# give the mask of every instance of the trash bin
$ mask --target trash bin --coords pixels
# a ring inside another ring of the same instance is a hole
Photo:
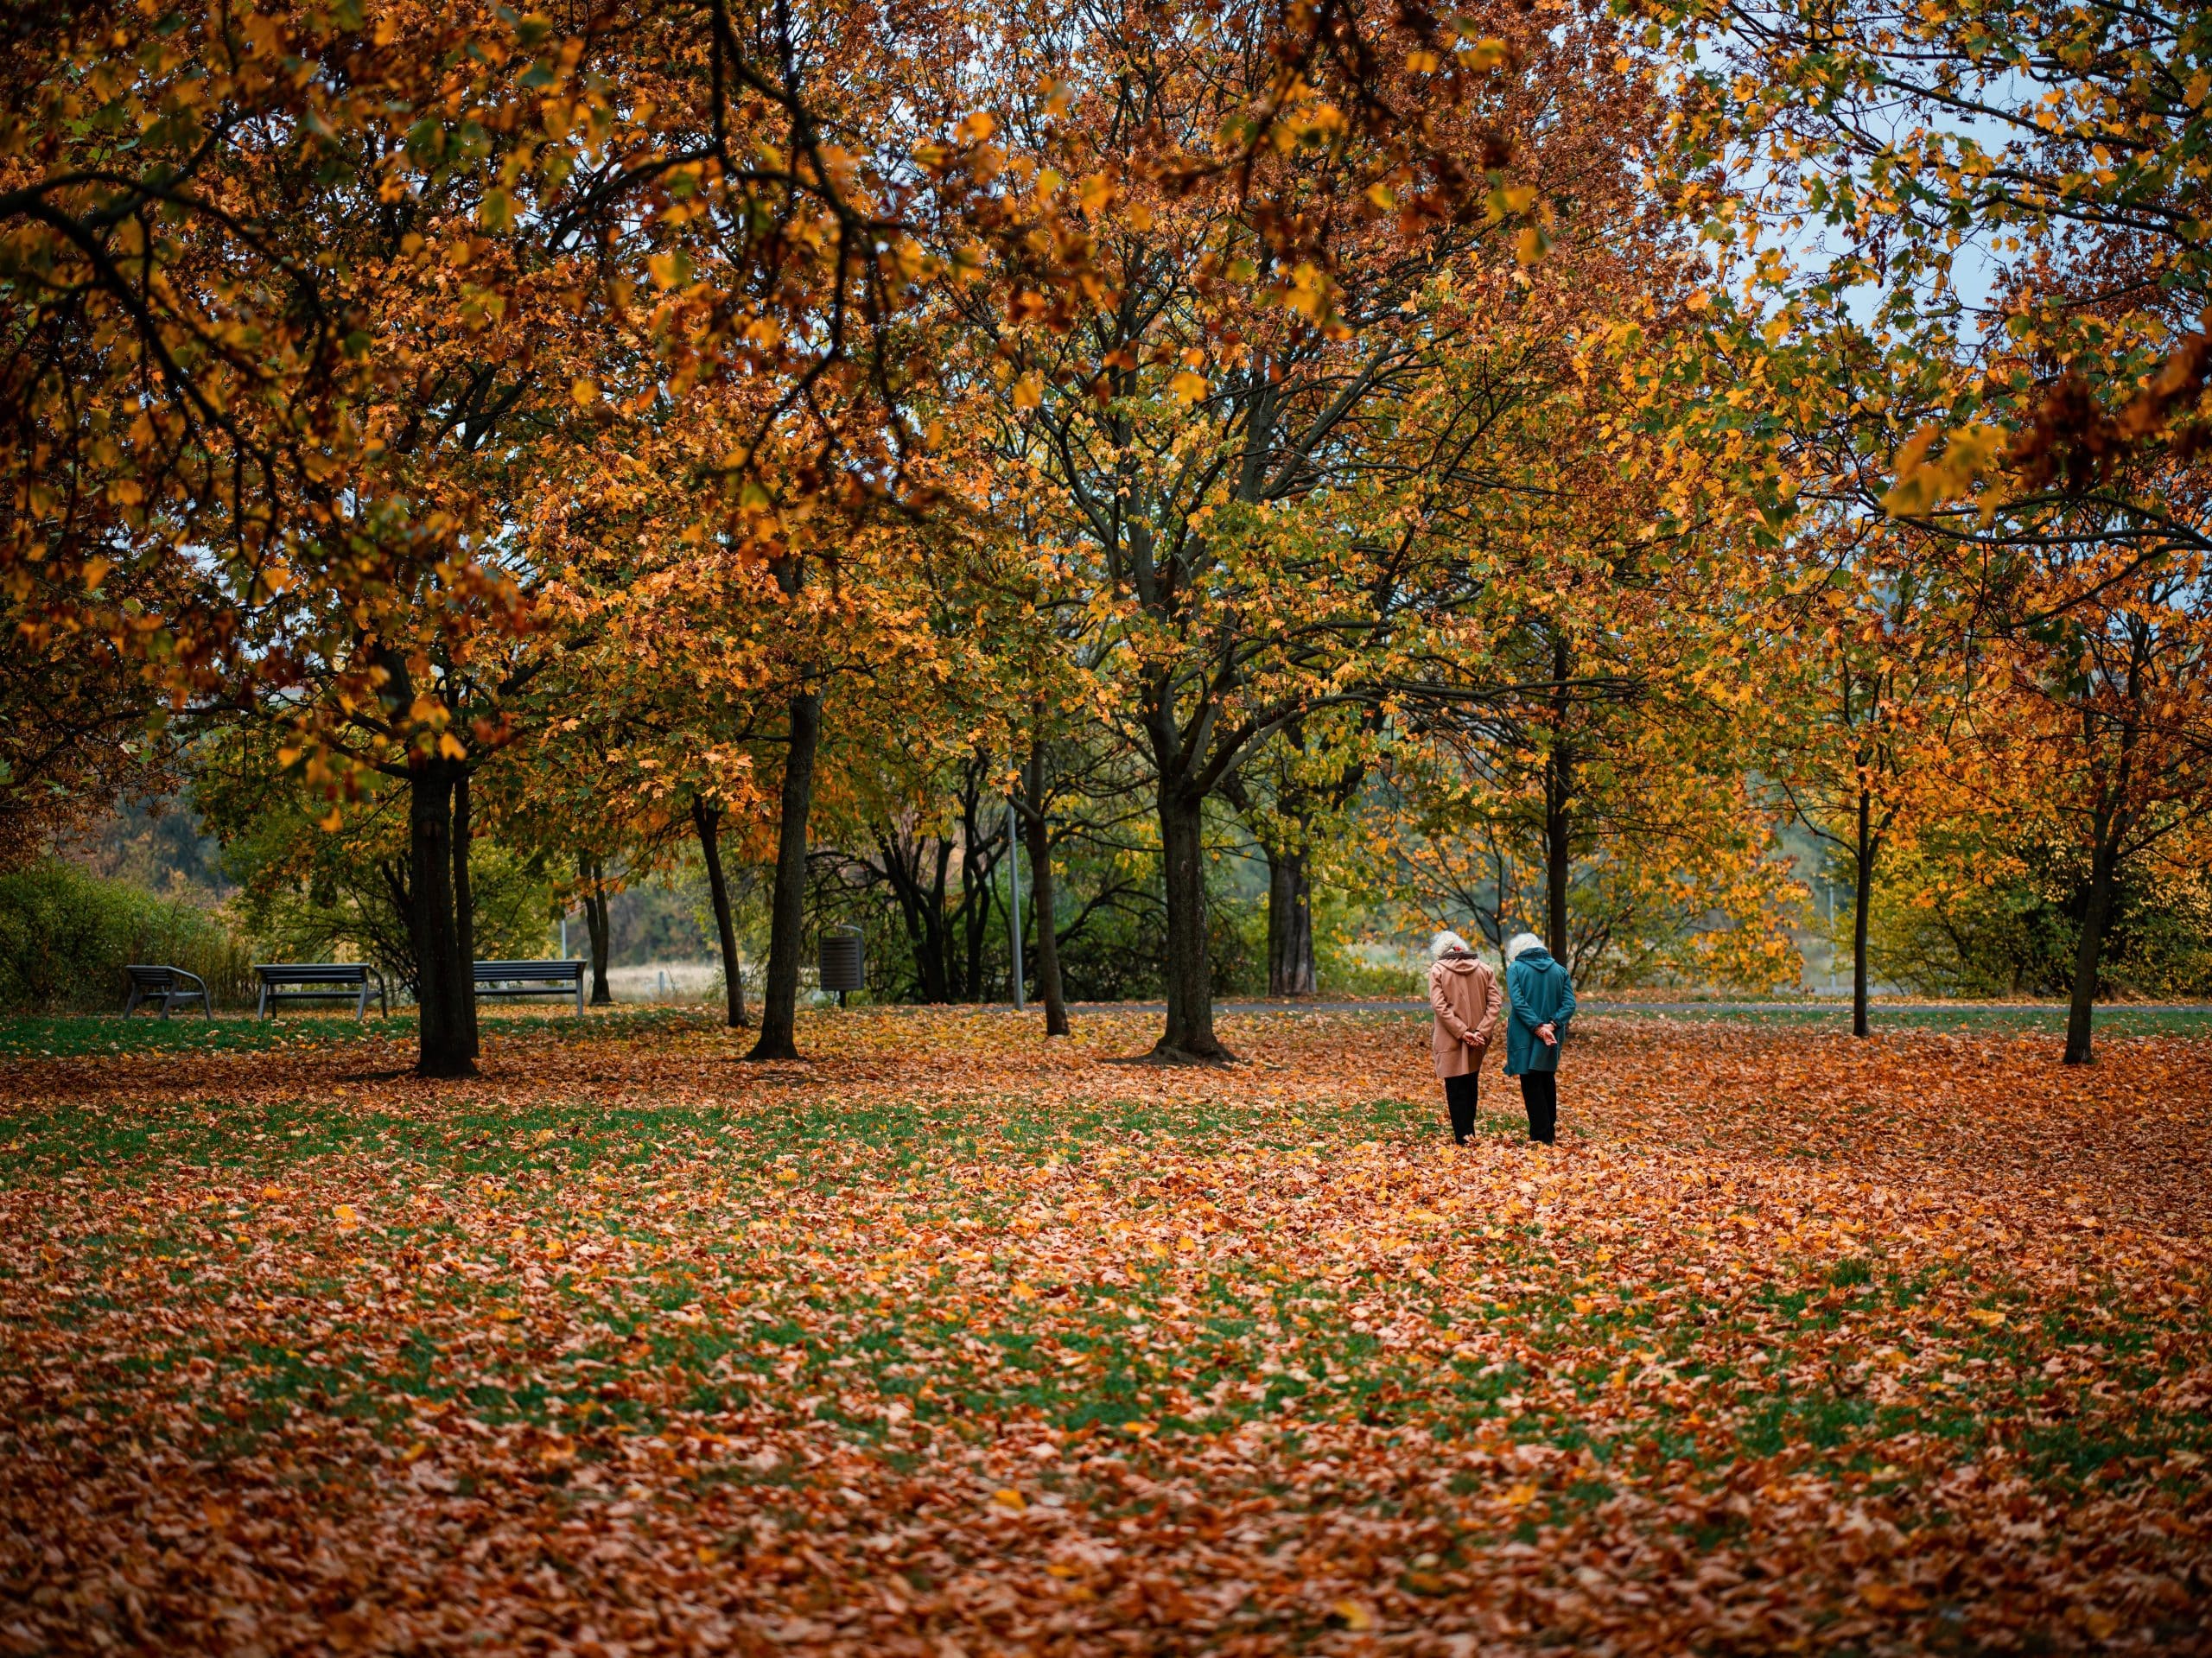
[[[846,992],[865,988],[865,969],[862,932],[856,929],[845,928],[823,931],[818,943],[819,981],[822,990],[839,992],[841,1006]]]

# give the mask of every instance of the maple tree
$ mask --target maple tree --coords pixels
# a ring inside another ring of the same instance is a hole
[[[2132,700],[2128,670],[2105,676],[2086,642],[2145,630],[2190,660],[2189,624],[2171,602],[2199,583],[2206,554],[2202,467],[2208,292],[2203,253],[2204,41],[2198,18],[2095,4],[2048,10],[1960,7],[1758,8],[1644,6],[1653,43],[1672,43],[1684,111],[1667,185],[1684,214],[1700,220],[1735,295],[1715,285],[1707,340],[1653,378],[1652,425],[1683,432],[1717,464],[1738,466],[1746,500],[1777,541],[1807,504],[1889,518],[1921,575],[1914,631],[1950,653],[1952,682],[1974,689],[1983,706],[1971,729],[1991,745],[1966,791],[2013,782],[2019,810],[2036,811],[2038,792],[1998,751],[2037,727],[2037,699],[2069,685],[2084,748],[2141,721],[2114,711]],[[2206,741],[2205,712],[2184,694],[2156,700],[2166,823],[2190,819],[2188,753]],[[2087,1060],[2098,939],[2113,881],[2091,850],[2068,1058]],[[1726,374],[1726,397],[1683,416],[1660,403]],[[2130,771],[2075,751],[2077,762],[2107,779]],[[2090,823],[2113,820],[2110,795]]]
[[[1877,879],[1885,858],[1944,813],[1945,785],[1957,776],[1961,753],[1949,746],[1955,735],[1970,750],[1965,719],[1975,657],[1925,612],[1933,595],[1907,544],[1875,518],[1840,514],[1793,540],[1793,562],[1759,637],[1772,719],[1758,730],[1763,770],[1792,815],[1840,861],[1850,883],[1853,1035],[1871,1034],[1869,937]]]
[[[1464,401],[1435,391],[1456,345],[1490,297],[1513,304],[1522,269],[1551,238],[1510,219],[1555,194],[1575,201],[1559,233],[1591,248],[1633,214],[1634,186],[1618,142],[1655,117],[1639,80],[1620,71],[1608,25],[1588,15],[1548,35],[1533,20],[1503,12],[1491,81],[1447,117],[1470,170],[1487,168],[1488,214],[1430,195],[1352,193],[1343,156],[1289,150],[1255,188],[1217,181],[1163,193],[1142,156],[1158,146],[1192,149],[1252,96],[1255,60],[1234,34],[1160,36],[1138,18],[1092,19],[1100,39],[1052,88],[1068,118],[1026,182],[1033,195],[1078,194],[1089,221],[1090,286],[1050,290],[1012,275],[969,297],[964,315],[981,343],[976,384],[995,387],[1002,463],[1064,588],[1088,607],[1099,706],[1151,773],[1165,891],[1166,1020],[1157,1049],[1162,1058],[1221,1058],[1211,1023],[1202,846],[1205,804],[1268,740],[1329,708],[1383,697],[1406,631],[1465,584],[1446,534],[1455,458],[1478,470],[1481,431]],[[1274,207],[1289,195],[1353,202],[1319,257],[1283,268]],[[1556,247],[1537,277],[1548,296],[1573,291]]]
[[[1993,649],[1986,704],[1976,724],[2018,810],[2053,824],[2086,862],[2085,904],[2073,975],[2065,1055],[2068,1064],[2087,1064],[2092,1058],[2092,1023],[2106,938],[2124,866],[2165,850],[2201,868],[2205,844],[2203,825],[2212,811],[2212,710],[2205,687],[2212,621],[2200,573],[2170,569],[2007,629]]]

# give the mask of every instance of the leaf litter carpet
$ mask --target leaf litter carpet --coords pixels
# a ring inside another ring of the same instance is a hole
[[[1493,1061],[1478,1143],[1450,1144],[1420,1020],[1363,1015],[1249,1017],[1224,1026],[1244,1063],[1219,1071],[1115,1064],[1149,1043],[1150,1019],[1101,1014],[1059,1045],[1009,1013],[880,1011],[805,1023],[803,1065],[741,1065],[739,1040],[691,1018],[488,1026],[482,1079],[417,1083],[393,1040],[299,1040],[270,1051],[21,1058],[0,1069],[0,1651],[887,1654],[2154,1651],[2212,1649],[2207,1269],[2212,1044],[2174,1037],[2107,1042],[2094,1070],[2063,1070],[2049,1037],[1826,1036],[1651,1019],[1592,1020],[1569,1056],[1557,1148],[1530,1147]]]

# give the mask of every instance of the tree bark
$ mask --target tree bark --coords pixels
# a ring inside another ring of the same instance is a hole
[[[772,899],[770,949],[760,1038],[747,1058],[754,1060],[796,1059],[795,1029],[804,912],[808,824],[821,720],[820,694],[806,690],[793,696],[790,707],[790,738],[781,787],[778,854]]]
[[[410,773],[410,931],[416,958],[419,1021],[417,1075],[432,1078],[467,1077],[476,1073],[471,1032],[474,1021],[473,966],[461,957],[454,899],[454,772],[445,763],[428,760]]]
[[[1859,791],[1857,832],[1854,853],[1853,976],[1853,1033],[1855,1038],[1868,1038],[1871,1033],[1869,1010],[1869,972],[1867,952],[1871,892],[1878,849],[1877,839],[1872,827],[1872,791],[1863,789]]]
[[[611,920],[609,902],[604,889],[604,862],[596,855],[579,854],[580,872],[588,882],[582,899],[591,957],[592,989],[589,1000],[592,1006],[609,1006],[613,1001],[607,977],[610,948]]]
[[[2094,1001],[2100,973],[2102,943],[2108,925],[2117,878],[2119,835],[2117,826],[2101,816],[2097,821],[2089,894],[2076,956],[2063,1060],[2068,1065],[2092,1064]]]
[[[955,999],[964,1001],[982,1001],[984,998],[984,953],[995,930],[990,925],[997,896],[995,869],[999,836],[984,832],[978,820],[982,797],[978,791],[964,797],[962,803],[962,838],[961,877],[963,899],[958,917],[963,931],[963,970]]]
[[[1309,856],[1304,848],[1281,850],[1268,846],[1266,849],[1269,873],[1268,954],[1269,997],[1304,997],[1317,994],[1318,982],[1312,929]]]
[[[453,832],[452,861],[456,943],[461,972],[467,978],[469,993],[462,1003],[466,1049],[472,1060],[481,1055],[474,985],[474,951],[473,897],[470,867],[473,827],[469,775],[463,771],[455,776],[453,789]]]
[[[1546,943],[1548,951],[1564,967],[1571,967],[1568,956],[1568,895],[1571,871],[1572,803],[1575,757],[1565,734],[1569,711],[1567,681],[1571,665],[1568,642],[1563,633],[1554,638],[1553,726],[1545,766],[1545,848],[1547,890]]]
[[[1025,775],[1024,835],[1030,864],[1031,896],[1033,906],[1033,943],[1039,995],[1045,1005],[1047,1037],[1071,1034],[1058,956],[1049,823],[1045,812],[1044,753],[1041,745],[1033,747]]]
[[[719,808],[709,808],[702,798],[695,796],[690,810],[707,872],[726,984],[726,1021],[730,1029],[747,1026],[741,962],[738,953],[731,902],[719,850],[719,826],[723,814]]]
[[[1214,1035],[1202,848],[1203,797],[1166,785],[1160,796],[1166,903],[1166,1029],[1153,1051],[1160,1058],[1216,1063],[1234,1059]]]

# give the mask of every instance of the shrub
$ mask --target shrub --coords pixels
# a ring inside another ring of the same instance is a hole
[[[0,878],[0,1008],[20,1013],[119,1009],[126,994],[124,967],[136,962],[174,966],[200,975],[218,1006],[251,1003],[249,954],[217,915],[188,898],[159,896],[129,882],[101,879],[61,860],[48,859]]]

